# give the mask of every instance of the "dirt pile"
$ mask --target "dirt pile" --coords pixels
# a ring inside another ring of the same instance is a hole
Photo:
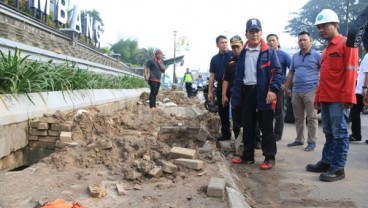
[[[192,130],[198,131],[200,126],[205,128],[211,133],[210,137],[215,137],[219,133],[212,129],[218,129],[220,122],[218,117],[211,113],[206,113],[196,117],[178,118],[172,115],[165,114],[163,110],[152,111],[145,105],[138,105],[131,108],[124,109],[111,116],[103,115],[95,108],[91,108],[84,110],[75,111],[65,115],[59,113],[54,116],[64,120],[73,119],[72,134],[72,140],[80,144],[76,147],[71,148],[67,147],[56,152],[50,156],[40,161],[50,167],[61,171],[76,167],[79,168],[107,168],[110,175],[114,175],[120,177],[117,179],[145,179],[139,176],[145,176],[150,170],[156,166],[155,161],[159,159],[170,160],[169,156],[169,152],[173,145],[181,145],[190,148],[202,147],[203,143],[198,142],[194,137],[189,138],[180,133],[170,142],[157,139],[157,135],[161,127],[166,126],[176,126],[180,125],[188,131]],[[165,92],[158,97],[162,100],[166,98],[177,101],[183,105],[192,105],[200,101],[186,98],[183,92],[173,93]],[[148,93],[142,93],[140,103],[144,103]],[[144,161],[145,156],[150,158],[149,162]],[[138,177],[130,177],[136,173],[140,173]],[[185,139],[185,142],[180,143],[177,141]],[[207,158],[206,154],[198,157]]]

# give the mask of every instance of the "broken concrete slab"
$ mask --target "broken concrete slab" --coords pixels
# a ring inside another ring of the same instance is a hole
[[[192,159],[196,158],[197,155],[196,150],[186,148],[178,147],[174,147],[170,150],[170,154],[171,158],[175,159],[180,158]]]
[[[184,166],[185,167],[190,168],[188,169],[201,170],[203,168],[204,162],[200,160],[186,159],[181,158],[179,159],[175,159],[175,164],[179,164]]]
[[[221,178],[212,177],[207,187],[207,195],[211,197],[224,198],[225,194],[225,180]]]

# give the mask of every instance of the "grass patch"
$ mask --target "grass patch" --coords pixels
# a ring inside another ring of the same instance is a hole
[[[140,78],[128,75],[118,76],[94,73],[87,70],[81,69],[74,63],[69,62],[59,65],[54,64],[50,61],[45,63],[44,62],[30,61],[28,56],[21,58],[19,49],[16,49],[14,55],[9,51],[7,55],[0,51],[0,94],[16,94],[55,91],[89,90],[96,89],[128,89],[148,87],[147,82]]]

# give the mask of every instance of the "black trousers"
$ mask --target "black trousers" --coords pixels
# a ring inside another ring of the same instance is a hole
[[[361,133],[361,120],[360,115],[362,110],[364,106],[363,101],[363,96],[360,94],[356,94],[356,96],[357,104],[354,104],[352,108],[350,113],[350,117],[352,124],[351,129],[353,137],[357,139],[361,139],[362,138]]]
[[[233,131],[236,139],[239,134],[240,130],[242,126],[242,115],[241,108],[239,107],[233,107],[231,112],[232,112],[233,130]]]
[[[149,103],[150,108],[156,107],[156,98],[158,94],[160,86],[160,82],[157,82],[149,81],[150,88]]]
[[[187,96],[190,97],[191,97],[192,87],[192,83],[185,83],[186,90],[187,92]]]
[[[221,103],[222,93],[222,83],[218,83],[216,90],[216,94],[219,111],[219,114],[221,122],[221,130],[222,136],[230,139],[231,135],[230,130],[229,105],[228,105],[225,107],[223,107]]]
[[[242,104],[243,120],[243,139],[244,149],[242,157],[241,155],[242,160],[254,160],[255,145],[256,137],[256,127],[257,121],[262,134],[262,149],[265,159],[274,159],[277,152],[276,141],[273,134],[273,122],[274,110],[263,110],[261,111],[257,110],[257,88],[243,88],[242,96],[243,98]]]

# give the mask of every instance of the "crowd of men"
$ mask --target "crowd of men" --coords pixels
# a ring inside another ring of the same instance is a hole
[[[345,165],[349,148],[349,141],[362,141],[360,122],[360,112],[364,105],[368,104],[367,88],[368,82],[368,56],[366,55],[361,63],[358,78],[358,48],[346,47],[346,38],[338,33],[339,21],[337,14],[329,9],[324,9],[316,16],[315,25],[321,39],[325,40],[326,44],[322,54],[312,48],[313,41],[309,31],[301,31],[298,35],[298,43],[300,51],[290,56],[282,50],[276,34],[269,34],[265,40],[262,37],[262,26],[259,19],[254,18],[247,21],[245,31],[246,43],[237,35],[230,39],[231,50],[228,49],[227,37],[221,35],[216,38],[216,42],[219,52],[212,57],[210,64],[209,89],[208,97],[211,102],[215,95],[220,100],[218,104],[221,123],[221,135],[217,141],[231,140],[231,128],[229,118],[229,106],[233,121],[232,130],[236,138],[240,136],[238,131],[243,128],[242,138],[244,146],[244,150],[241,156],[233,158],[231,162],[235,164],[255,164],[256,135],[259,128],[261,135],[261,147],[264,159],[259,168],[265,170],[272,169],[276,163],[277,146],[276,141],[282,140],[285,114],[284,109],[285,96],[291,96],[297,136],[294,142],[288,144],[288,148],[305,144],[304,132],[307,128],[307,144],[304,151],[310,152],[316,149],[316,145],[318,126],[317,111],[321,111],[323,132],[326,140],[324,145],[321,158],[317,163],[305,165],[307,171],[321,173],[319,177],[321,181],[331,182],[345,178]],[[217,81],[216,95],[212,93],[214,81]],[[349,121],[352,121],[352,134],[349,135]]]
[[[247,40],[244,44],[241,37],[237,35],[230,39],[231,50],[228,49],[228,40],[226,36],[220,35],[215,39],[219,52],[211,58],[210,64],[208,86],[208,101],[218,100],[218,111],[221,123],[221,134],[217,141],[230,140],[233,131],[235,138],[242,136],[244,150],[240,157],[235,157],[230,161],[234,164],[255,164],[255,150],[260,142],[264,159],[259,168],[265,170],[272,169],[276,163],[277,146],[276,142],[282,139],[283,134],[285,111],[284,105],[285,95],[291,98],[297,136],[293,142],[286,146],[291,147],[304,145],[305,128],[307,132],[307,145],[304,150],[311,153],[316,147],[318,124],[317,111],[321,111],[322,121],[322,126],[326,141],[324,145],[321,158],[317,163],[305,165],[307,171],[321,173],[319,177],[321,181],[331,182],[345,178],[345,168],[349,147],[349,142],[362,140],[361,130],[360,113],[364,105],[368,105],[368,55],[364,56],[359,69],[358,60],[358,48],[346,47],[346,38],[339,34],[339,18],[333,10],[324,9],[317,15],[314,23],[321,39],[326,41],[325,47],[322,53],[312,49],[313,41],[309,31],[301,31],[298,35],[298,43],[300,50],[291,57],[281,49],[277,34],[269,34],[266,39],[262,38],[262,26],[260,20],[255,18],[249,19],[246,23],[245,36]],[[152,110],[156,109],[156,98],[160,85],[161,73],[166,70],[161,61],[162,52],[157,50],[154,57],[145,64],[144,77],[149,82],[151,89],[149,103]],[[184,76],[188,97],[192,97],[191,90],[193,77],[188,68]],[[352,122],[352,134],[349,135],[349,121]],[[218,82],[214,91],[214,81]],[[242,127],[243,134],[239,135]],[[232,114],[232,122],[229,121]]]

